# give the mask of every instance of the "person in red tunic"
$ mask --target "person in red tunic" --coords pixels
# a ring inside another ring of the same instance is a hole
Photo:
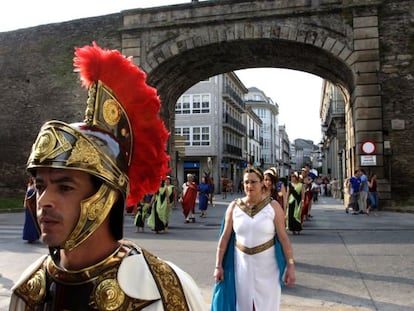
[[[302,204],[301,217],[302,226],[305,220],[309,220],[310,206],[312,199],[311,186],[312,188],[312,178],[308,176],[306,176],[303,181],[303,182],[305,186],[305,191],[304,200]]]
[[[186,183],[183,184],[183,191],[181,200],[183,211],[183,213],[185,217],[185,223],[189,223],[190,221],[195,222],[195,217],[194,215],[195,211],[195,207],[197,195],[197,184],[193,181],[193,177],[192,174],[187,174],[187,179]]]

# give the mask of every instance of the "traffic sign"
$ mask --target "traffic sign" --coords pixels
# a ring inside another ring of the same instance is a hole
[[[370,155],[375,153],[376,151],[376,145],[374,141],[369,140],[364,142],[361,145],[361,151],[365,154]]]

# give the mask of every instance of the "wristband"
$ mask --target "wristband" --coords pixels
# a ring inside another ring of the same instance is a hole
[[[288,264],[291,265],[293,265],[295,263],[293,258],[289,258],[288,260]]]

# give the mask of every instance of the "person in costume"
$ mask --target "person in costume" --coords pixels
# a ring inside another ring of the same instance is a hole
[[[289,286],[295,283],[295,273],[293,251],[285,227],[285,219],[283,210],[278,203],[269,196],[264,194],[264,175],[258,168],[246,168],[243,178],[245,197],[232,201],[227,208],[221,231],[217,249],[214,276],[216,283],[214,289],[211,307],[211,311],[225,311],[279,310],[281,294],[281,288],[284,284]]]
[[[296,171],[291,174],[291,180],[289,184],[287,193],[288,199],[288,207],[286,212],[287,214],[287,227],[294,235],[298,235],[302,229],[301,215],[302,205],[304,204],[305,194],[305,189],[303,185],[299,179],[299,175]]]
[[[309,220],[309,211],[310,205],[312,201],[312,192],[311,190],[313,181],[311,177],[310,176],[306,176],[303,180],[304,196],[304,200],[302,204],[301,211],[301,222],[302,228],[305,221],[305,220]]]
[[[166,185],[164,180],[162,179],[160,187],[154,195],[152,199],[152,204],[151,213],[148,218],[147,222],[150,228],[157,234],[168,229],[168,224],[170,212],[169,199],[170,199],[168,187]]]
[[[279,180],[279,176],[276,167],[272,167],[264,171],[264,181],[266,194],[269,195],[278,202],[283,209],[284,210],[287,203],[287,195],[286,188],[283,182]]]
[[[30,243],[36,242],[39,238],[39,228],[37,224],[36,215],[36,194],[33,177],[30,177],[28,182],[27,187],[26,193],[24,201],[25,215],[25,219],[23,229],[23,239]]]
[[[183,212],[185,219],[185,223],[194,222],[195,222],[195,208],[196,200],[198,192],[197,185],[193,180],[193,175],[191,174],[187,174],[187,180],[183,185],[183,191],[181,200]]]
[[[168,190],[169,196],[168,202],[169,210],[169,216],[171,215],[172,209],[175,209],[177,205],[177,190],[175,186],[175,185],[172,184],[170,175],[169,177],[168,175],[167,178],[165,180],[165,184]]]
[[[134,223],[136,227],[136,231],[134,232],[144,232],[145,230],[145,220],[147,216],[149,203],[148,205],[145,201],[145,200],[144,196],[136,205],[136,213],[134,217]]]
[[[37,218],[41,231],[41,238],[49,249],[49,254],[41,257],[26,270],[12,289],[9,310],[72,310],[143,310],[148,311],[205,310],[205,305],[199,290],[191,276],[173,264],[163,260],[131,242],[123,240],[123,219],[125,206],[131,206],[140,201],[144,194],[157,192],[161,178],[168,172],[168,156],[165,152],[168,133],[163,122],[159,116],[160,102],[155,89],[146,84],[146,75],[129,59],[116,50],[101,49],[95,42],[90,46],[75,48],[74,68],[79,72],[83,85],[89,89],[84,122],[68,124],[60,121],[49,121],[42,126],[33,147],[27,163],[27,169],[35,177]]]
[[[200,217],[206,217],[208,205],[209,195],[211,192],[210,184],[208,182],[207,184],[207,179],[204,175],[201,182],[198,186],[199,207],[200,213],[201,211]]]

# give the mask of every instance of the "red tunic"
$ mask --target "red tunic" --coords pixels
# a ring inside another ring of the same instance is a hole
[[[195,182],[191,182],[191,183],[188,182],[184,185],[186,186],[182,199],[182,203],[183,213],[186,218],[192,210],[193,214],[194,212],[195,207],[195,203],[197,196],[197,186]]]

